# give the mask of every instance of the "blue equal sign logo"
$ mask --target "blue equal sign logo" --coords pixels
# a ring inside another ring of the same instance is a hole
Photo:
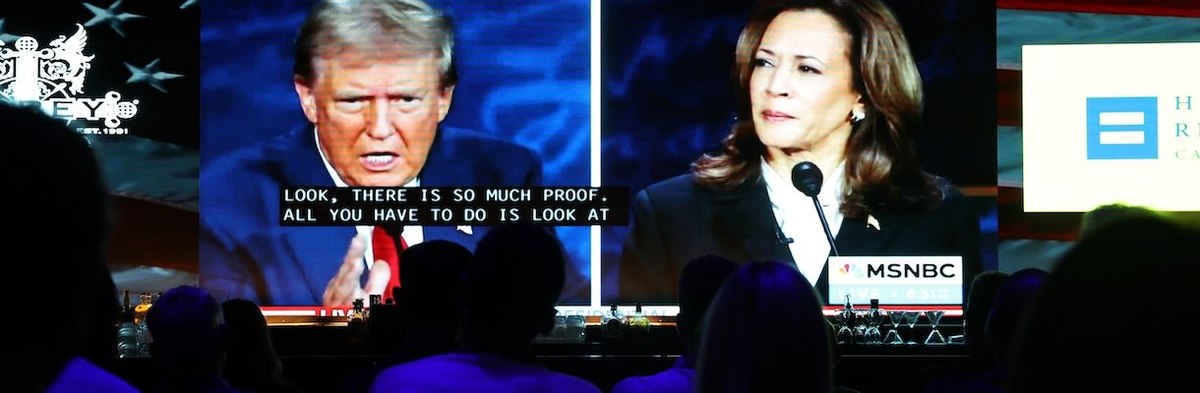
[[[1087,102],[1087,159],[1158,159],[1158,140],[1157,97],[1088,97]]]

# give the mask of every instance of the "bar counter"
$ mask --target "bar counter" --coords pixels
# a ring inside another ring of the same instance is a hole
[[[275,348],[282,361],[284,378],[310,392],[338,392],[352,372],[367,368],[389,356],[403,333],[390,325],[387,333],[378,332],[384,327],[372,326],[372,330],[351,328],[339,318],[315,318],[304,321],[293,319],[285,322],[273,321],[270,329]],[[619,380],[629,376],[653,374],[670,367],[684,351],[671,317],[653,317],[649,331],[642,334],[627,334],[617,338],[604,336],[598,317],[588,317],[582,342],[556,338],[543,338],[534,342],[533,350],[538,360],[548,368],[585,378],[606,391]],[[901,391],[909,376],[925,368],[963,361],[967,358],[966,345],[918,345],[843,344],[835,346],[835,381],[838,385],[855,389],[864,393]],[[152,387],[158,368],[152,358],[116,359],[117,374],[141,389]],[[938,327],[945,337],[962,333],[961,317],[946,317]],[[930,329],[926,323],[915,326],[917,341],[922,341]],[[906,339],[911,334],[905,325],[899,330]],[[891,327],[887,324],[882,330],[885,335]]]

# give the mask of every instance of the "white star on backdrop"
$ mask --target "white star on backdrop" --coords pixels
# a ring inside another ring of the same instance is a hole
[[[122,12],[120,8],[123,0],[118,0],[106,9],[87,3],[81,3],[86,7],[95,15],[83,25],[89,27],[102,23],[106,23],[123,38],[125,35],[122,29],[122,24],[130,19],[143,18],[143,16]]]
[[[155,59],[147,65],[139,68],[128,63],[123,63],[132,74],[125,84],[142,83],[146,83],[158,90],[167,93],[166,89],[161,85],[164,80],[179,78],[185,75],[164,72],[158,70],[158,63],[161,59]]]

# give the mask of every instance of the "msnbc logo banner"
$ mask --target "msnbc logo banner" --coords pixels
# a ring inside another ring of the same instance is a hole
[[[957,256],[829,256],[829,292],[826,298],[832,304],[841,304],[839,300],[848,294],[860,304],[866,299],[879,299],[881,305],[961,305],[963,293],[962,258]]]

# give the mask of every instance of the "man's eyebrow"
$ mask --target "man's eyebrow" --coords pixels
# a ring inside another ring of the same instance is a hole
[[[420,86],[404,85],[392,85],[394,86],[389,86],[385,89],[388,93],[399,92],[416,92],[428,90],[425,88]]]
[[[332,96],[338,99],[357,98],[369,96],[370,94],[362,90],[356,89],[347,89],[343,90],[338,90],[333,92]]]

